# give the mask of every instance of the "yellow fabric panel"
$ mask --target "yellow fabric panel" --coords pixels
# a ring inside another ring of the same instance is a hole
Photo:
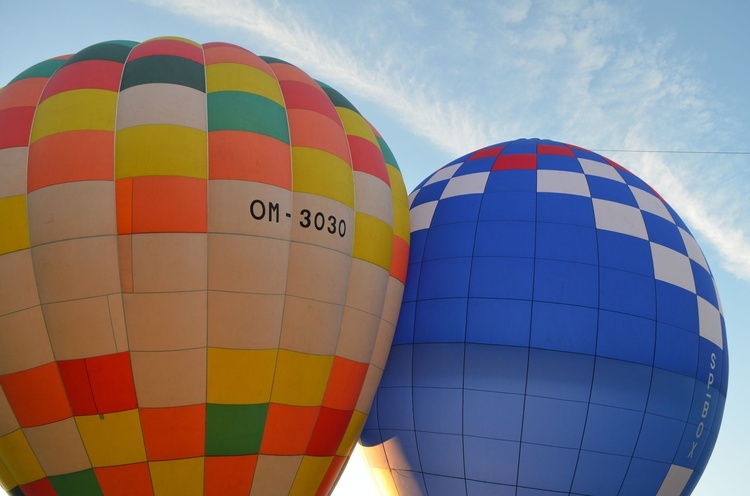
[[[142,462],[146,459],[138,410],[131,410],[122,412],[110,413],[102,415],[77,416],[75,420],[93,467],[120,465]]]
[[[358,212],[357,211],[355,221],[355,231],[353,251],[352,257],[367,261],[377,265],[388,271],[390,268],[391,258],[393,229],[385,222],[375,217]]]
[[[361,137],[373,143],[379,149],[380,147],[376,137],[365,119],[358,113],[350,109],[341,107],[336,108],[347,135],[352,135]]]
[[[354,209],[354,195],[353,172],[351,166],[338,157],[324,151],[305,147],[292,147],[293,173],[293,191],[309,193],[336,200]]]
[[[159,461],[149,462],[149,469],[154,490],[154,496],[170,496],[174,495],[187,496],[199,496],[203,495],[204,476],[204,458],[202,457],[165,461]]]
[[[392,193],[394,224],[394,234],[408,242],[410,238],[409,209],[408,205],[407,194],[402,175],[399,170],[392,166],[387,164],[386,166],[391,186]]]
[[[256,404],[269,402],[273,383],[274,373],[278,350],[240,350],[213,348],[208,348],[207,402],[219,404]]]
[[[144,176],[180,176],[207,179],[207,133],[197,129],[182,126],[168,125],[144,125],[118,130],[116,140],[116,158],[115,175],[116,179]]]
[[[76,130],[115,130],[116,111],[118,92],[99,89],[82,89],[62,92],[47,99],[40,104],[35,115],[30,141],[32,143],[44,137],[61,132]]]
[[[325,476],[333,457],[331,456],[326,457],[304,456],[299,468],[293,485],[288,496],[305,496],[315,494]]]
[[[367,415],[357,410],[354,410],[349,424],[338,449],[335,455],[342,456],[348,456],[352,448],[356,446],[356,441],[360,435],[366,419]]]
[[[314,355],[284,350],[279,350],[278,358],[271,401],[275,403],[300,406],[319,406],[322,402],[333,361],[333,356]]]
[[[219,91],[236,91],[254,93],[265,97],[284,107],[284,101],[278,81],[260,69],[237,63],[219,63],[206,66],[207,93],[211,93]]]
[[[10,474],[19,485],[28,483],[43,478],[45,474],[21,429],[0,437],[0,459],[6,466]]]
[[[161,37],[152,38],[146,41],[165,40],[173,40],[183,42],[194,46],[202,49],[202,45],[196,42],[186,38],[174,36],[165,36]]]
[[[0,485],[7,491],[17,486],[17,483],[5,465],[1,460],[0,463]]]
[[[25,195],[17,195],[0,199],[0,255],[29,248],[30,244],[27,215],[27,203]]]

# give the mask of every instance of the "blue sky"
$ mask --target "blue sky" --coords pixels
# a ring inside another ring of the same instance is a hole
[[[237,0],[84,0],[20,2],[5,0],[0,38],[0,87],[33,63],[110,39],[144,40],[155,36],[178,35],[200,42],[229,41],[261,54],[285,59],[343,92],[380,131],[399,160],[409,191],[433,170],[460,155],[489,144],[524,137],[551,138],[599,151],[643,177],[680,213],[698,239],[717,278],[727,322],[730,357],[730,388],[722,431],[712,459],[694,496],[742,494],[750,484],[748,465],[750,394],[750,343],[746,331],[750,325],[750,209],[744,208],[750,193],[750,154],[609,152],[604,150],[726,151],[749,152],[750,67],[748,58],[750,1],[720,0],[709,3],[695,0],[547,1],[523,0],[509,1],[385,0],[354,2],[349,0],[267,1]],[[367,494],[355,475],[347,476],[356,485],[337,489],[336,495]]]

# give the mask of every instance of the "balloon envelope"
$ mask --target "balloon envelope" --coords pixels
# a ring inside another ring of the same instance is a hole
[[[76,54],[42,62],[18,76],[0,91],[0,484],[12,494],[78,495],[327,494],[347,459],[363,425],[388,352],[400,304],[407,259],[409,233],[406,194],[397,164],[383,139],[341,94],[289,64],[224,43],[197,44],[185,39],[163,38],[140,43],[115,41],[94,45]]]
[[[554,494],[660,496],[690,494],[706,466],[718,433],[726,396],[728,360],[724,322],[715,283],[704,256],[684,222],[658,194],[635,175],[598,154],[571,145],[536,139],[501,143],[461,157],[429,176],[410,196],[412,243],[403,305],[388,364],[361,439],[370,466],[386,494],[542,496]]]

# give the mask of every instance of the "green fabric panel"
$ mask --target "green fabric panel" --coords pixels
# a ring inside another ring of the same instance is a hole
[[[181,57],[166,55],[155,55],[141,58],[128,62],[125,66],[121,83],[121,91],[137,85],[153,83],[164,83],[181,85],[205,92],[205,69],[203,65],[191,60]]]
[[[394,167],[400,171],[400,167],[399,167],[394,155],[393,155],[392,151],[385,141],[381,137],[377,136],[376,137],[377,140],[386,163]]]
[[[289,65],[293,65],[288,62],[274,57],[266,56],[261,56],[259,57],[267,63],[267,64],[276,63],[280,63]]]
[[[58,496],[104,496],[95,475],[93,469],[88,469],[83,471],[48,477]]]
[[[316,81],[323,90],[334,105],[335,106],[349,109],[361,115],[354,105],[339,92],[327,84],[317,80]]]
[[[275,138],[285,143],[290,143],[288,123],[285,109],[275,102],[257,94],[235,91],[221,91],[208,94],[208,131],[227,130],[238,130],[258,133]]]
[[[65,60],[51,59],[39,63],[27,69],[13,79],[9,84],[19,80],[37,77],[43,77],[48,78],[52,76],[56,71],[60,67],[65,63]]]
[[[269,404],[243,405],[235,405],[213,404],[208,403],[206,407],[206,436],[205,455],[210,456],[237,455],[255,454],[259,453],[267,415]]]
[[[66,65],[81,61],[90,60],[103,60],[124,63],[132,49],[138,43],[134,42],[104,42],[90,46],[80,51],[71,57],[65,64]],[[124,44],[129,43],[129,45]]]

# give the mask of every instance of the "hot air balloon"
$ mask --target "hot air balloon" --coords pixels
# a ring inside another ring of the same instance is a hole
[[[11,495],[233,495],[328,494],[360,434],[384,365],[400,307],[408,255],[409,228],[406,193],[396,161],[380,135],[344,96],[291,64],[224,43],[199,44],[180,38],[160,38],[145,42],[109,41],[33,66],[10,82],[0,93],[0,483]]]
[[[538,496],[563,494],[598,496],[689,496],[706,466],[718,434],[726,397],[728,364],[725,325],[715,282],[703,253],[683,220],[650,186],[620,165],[583,148],[547,140],[523,139],[483,148],[445,165],[420,184],[410,196],[411,249],[404,299],[391,353],[361,439],[371,469],[386,495]]]

